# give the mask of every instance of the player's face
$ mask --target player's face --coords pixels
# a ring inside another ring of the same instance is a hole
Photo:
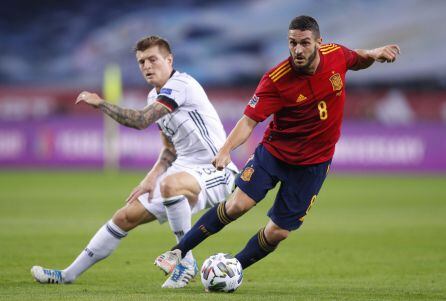
[[[319,38],[314,37],[312,31],[308,30],[303,31],[299,30],[289,30],[288,37],[288,42],[289,50],[296,68],[302,70],[306,70],[311,69],[316,62],[318,62],[318,50],[321,44],[322,40],[319,36]]]
[[[158,88],[162,87],[168,80],[173,69],[172,65],[173,61],[173,56],[157,46],[153,46],[143,51],[136,51],[136,57],[141,73],[148,83]]]

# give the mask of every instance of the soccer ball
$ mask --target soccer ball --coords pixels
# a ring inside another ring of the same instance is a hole
[[[230,254],[219,253],[211,256],[204,261],[201,270],[201,280],[207,292],[233,292],[241,285],[243,277],[242,267],[239,261]]]

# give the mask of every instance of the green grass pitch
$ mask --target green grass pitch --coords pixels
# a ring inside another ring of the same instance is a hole
[[[277,251],[245,271],[243,284],[235,294],[205,294],[199,280],[181,290],[165,290],[160,287],[166,277],[152,265],[154,258],[174,244],[174,238],[166,224],[153,223],[141,226],[124,239],[115,253],[89,270],[73,284],[62,286],[41,285],[34,282],[29,271],[33,264],[63,269],[76,257],[99,227],[122,205],[127,194],[144,175],[140,172],[125,172],[112,175],[94,172],[1,171],[0,177],[0,300],[272,300],[446,300],[446,176],[388,176],[330,175],[303,226],[280,245]],[[197,247],[194,253],[201,264],[208,255],[217,252],[237,253],[251,236],[267,221],[266,212],[273,200],[271,195],[249,213]]]

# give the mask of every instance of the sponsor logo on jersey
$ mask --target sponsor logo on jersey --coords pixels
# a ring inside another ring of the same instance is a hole
[[[254,168],[250,167],[246,167],[243,172],[241,176],[240,177],[243,181],[247,182],[250,181],[252,176],[254,172]]]
[[[163,88],[160,90],[160,94],[169,95],[171,95],[172,91],[172,89],[168,88]]]
[[[296,102],[301,102],[306,100],[308,98],[302,94],[299,94],[299,95],[296,100]]]
[[[254,94],[252,98],[250,99],[249,104],[250,107],[255,108],[256,104],[258,103],[259,97]]]
[[[329,79],[332,85],[333,89],[333,91],[338,91],[342,89],[343,85],[342,79],[339,73],[334,73]]]

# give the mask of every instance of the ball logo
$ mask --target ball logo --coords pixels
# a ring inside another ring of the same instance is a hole
[[[251,180],[252,175],[254,172],[254,168],[250,167],[246,167],[243,172],[240,178],[244,181],[247,182]]]

